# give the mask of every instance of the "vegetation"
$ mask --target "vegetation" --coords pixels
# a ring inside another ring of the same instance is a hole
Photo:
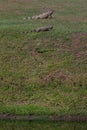
[[[86,4],[87,6],[87,0],[45,0],[47,1],[41,0],[23,0],[19,1],[15,0],[0,0],[0,61],[0,113],[26,114],[78,114],[87,115],[87,9]],[[50,9],[55,10],[53,19],[41,20],[23,20],[23,18],[28,16],[37,15]],[[31,34],[31,30],[37,27],[44,26],[52,25],[54,29],[48,32],[42,32],[38,33],[32,32]]]
[[[75,129],[86,130],[87,128],[87,123],[80,123],[82,122],[78,123],[72,123],[74,122],[71,123],[67,122],[69,123],[65,122],[56,122],[42,121],[32,121],[34,122],[30,121],[13,121],[9,120],[11,121],[4,120],[2,121],[0,121],[0,130],[6,130],[7,128],[7,130],[11,129],[18,130],[33,130],[31,129],[36,130],[41,130],[43,127],[43,130],[57,130],[55,129],[60,130],[60,129],[63,130],[71,130],[69,129],[73,130]]]

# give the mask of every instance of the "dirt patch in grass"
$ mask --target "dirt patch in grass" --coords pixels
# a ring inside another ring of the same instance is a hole
[[[60,70],[59,71],[55,71],[51,73],[50,74],[45,76],[41,76],[41,80],[45,83],[47,83],[47,84],[53,81],[55,81],[59,82],[60,85],[66,82],[69,82],[67,81],[72,79],[72,74],[71,76],[69,72],[64,72]]]
[[[87,33],[74,33],[74,35],[73,33],[71,37],[72,43],[71,47],[73,52],[76,57],[77,58],[81,58],[87,55]]]

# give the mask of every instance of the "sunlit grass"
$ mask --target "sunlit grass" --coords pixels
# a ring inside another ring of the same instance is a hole
[[[7,1],[0,1],[0,35],[0,112],[10,113],[17,114],[55,114],[87,114],[87,53],[87,19],[86,14],[87,10],[86,5],[86,0],[82,1],[83,0],[76,0],[78,1],[72,0],[68,1],[68,0],[43,1],[39,0],[33,1],[14,1],[9,0],[7,5]],[[38,14],[44,11],[44,6],[46,10],[53,8],[55,11],[52,19],[42,20],[23,20],[24,17],[26,17]],[[36,33],[30,31],[34,29],[41,26],[45,26],[48,25],[53,25],[53,30],[46,32]],[[76,40],[72,40],[76,38]]]

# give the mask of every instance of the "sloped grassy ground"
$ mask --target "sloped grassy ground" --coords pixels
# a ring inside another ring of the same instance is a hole
[[[87,7],[86,9],[87,1],[85,0],[49,0],[44,1],[42,0],[23,0],[19,1],[15,0],[0,0],[0,113],[25,114],[80,114],[87,115]],[[42,20],[23,20],[24,17],[35,15],[49,9],[54,9],[55,11],[54,15],[52,19]],[[42,26],[46,26],[47,25],[53,25],[53,29],[49,32],[42,32],[38,33],[30,32],[34,28]]]

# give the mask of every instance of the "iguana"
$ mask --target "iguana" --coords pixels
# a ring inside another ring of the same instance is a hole
[[[52,27],[54,26],[42,26],[44,27],[39,27],[35,29],[29,31],[23,32],[21,33],[25,34],[33,32],[38,32],[36,33],[43,31],[49,31],[54,28]]]
[[[52,10],[50,10],[46,12],[39,15],[34,16],[25,18],[23,19],[29,19],[27,20],[34,19],[45,19],[52,18],[52,15],[54,11]]]
[[[33,30],[30,32],[35,32],[48,31],[50,30],[54,27],[50,26],[43,26],[45,27],[40,27]]]

